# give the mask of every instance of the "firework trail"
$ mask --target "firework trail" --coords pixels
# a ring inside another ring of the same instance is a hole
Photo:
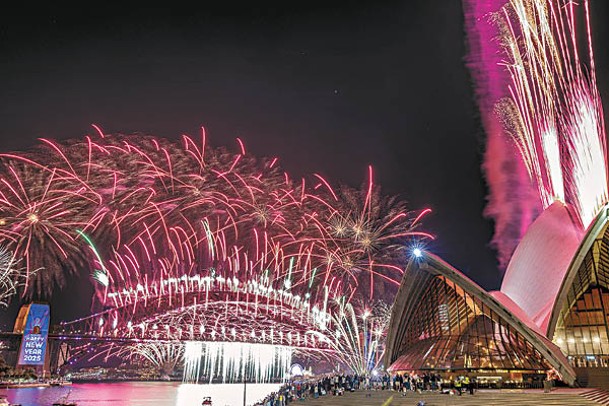
[[[241,382],[248,380],[261,383],[279,380],[284,380],[289,370],[294,348],[274,345],[231,342],[186,342],[184,383],[199,383],[201,377],[205,377],[208,383],[218,381],[223,383],[230,382]]]
[[[584,228],[589,225],[607,199],[606,141],[601,101],[597,90],[589,20],[589,5],[587,0],[580,4],[562,0],[510,0],[512,1],[469,2],[466,8],[470,22],[470,43],[474,43],[476,35],[487,34],[486,39],[496,53],[492,62],[472,53],[474,76],[482,76],[475,69],[487,69],[496,76],[487,75],[486,81],[478,79],[479,88],[498,90],[482,96],[480,104],[483,115],[502,125],[494,128],[485,123],[489,139],[487,151],[487,162],[492,148],[492,137],[503,138],[503,143],[511,139],[521,158],[512,167],[523,164],[543,208],[549,207],[556,200],[572,204]],[[489,211],[493,210],[493,201],[498,197],[496,181],[489,176],[491,195]],[[491,49],[474,48],[486,56]],[[502,226],[498,220],[496,236]]]
[[[575,207],[584,227],[588,226],[607,199],[606,146],[602,107],[596,84],[592,48],[590,41],[588,6],[587,0],[579,6],[572,2],[556,1],[534,1],[512,0],[504,10],[506,31],[504,36],[508,57],[506,64],[511,76],[511,104],[516,107],[508,116],[508,122],[515,131],[516,140],[531,178],[535,181],[544,207],[548,207],[554,200],[567,201]],[[581,17],[585,22],[583,35],[587,45],[583,51],[579,49],[579,37],[576,23]]]
[[[157,342],[142,342],[120,347],[112,354],[124,360],[139,362],[143,361],[156,369],[160,376],[171,376],[175,371],[176,367],[180,366],[184,358],[184,344],[180,342]]]
[[[95,213],[90,212],[91,204],[97,205],[98,201],[95,195],[86,190],[78,181],[56,169],[43,169],[34,163],[12,159],[4,159],[0,164],[0,171],[7,175],[0,177],[0,239],[14,253],[15,259],[23,258],[29,286],[39,292],[52,288],[54,282],[62,283],[64,271],[72,275],[85,260],[77,243],[73,232],[75,228],[87,228],[89,223],[95,219]],[[41,270],[35,274],[32,278],[32,270]]]
[[[375,182],[371,167],[362,188],[334,187],[320,175],[296,181],[281,169],[276,159],[259,159],[247,153],[241,142],[238,152],[207,146],[204,132],[200,141],[184,136],[181,143],[143,135],[101,135],[58,142],[45,141],[31,152],[3,155],[4,170],[0,170],[0,207],[6,215],[0,237],[15,254],[29,259],[28,267],[43,266],[44,276],[30,275],[30,289],[40,292],[49,291],[80,268],[87,269],[96,288],[92,315],[62,324],[56,333],[108,337],[108,344],[96,349],[83,342],[80,353],[89,358],[136,357],[165,370],[184,360],[184,380],[196,383],[202,375],[209,379],[235,380],[245,372],[261,382],[283,376],[294,351],[329,355],[334,352],[328,332],[350,328],[344,316],[347,303],[383,296],[389,301],[399,285],[410,247],[431,236],[417,228],[428,211],[412,212],[399,199],[383,196]],[[380,336],[367,334],[364,351],[377,355]],[[340,341],[342,350],[350,348],[346,333]],[[186,342],[185,347],[174,347],[176,342]],[[32,248],[46,246],[51,249],[38,251]],[[137,343],[125,349],[124,343]],[[342,303],[342,311],[334,303]]]
[[[476,96],[481,114],[481,119],[486,135],[486,146],[483,167],[489,189],[488,201],[485,211],[485,216],[492,218],[495,224],[495,230],[492,243],[498,253],[500,269],[505,269],[516,246],[526,231],[527,227],[541,210],[541,205],[534,186],[531,182],[523,162],[518,157],[517,148],[506,131],[502,117],[496,113],[496,104],[509,96],[508,86],[509,82],[509,74],[503,66],[500,43],[498,39],[500,32],[495,22],[496,11],[505,4],[506,0],[464,0],[464,6],[469,52],[467,63],[475,83]]]
[[[390,307],[385,302],[379,301],[368,302],[358,301],[351,303],[340,301],[335,304],[336,308],[333,313],[332,327],[323,332],[315,332],[321,342],[327,343],[333,351],[334,356],[353,373],[360,374],[368,374],[379,367],[383,357],[384,345],[390,318]]]
[[[26,268],[20,266],[20,261],[16,260],[11,252],[5,246],[0,246],[0,306],[7,307],[11,297],[15,295],[20,287],[25,285],[28,274],[25,272]]]
[[[314,303],[326,300],[326,291],[351,297],[364,290],[369,297],[399,284],[409,242],[432,237],[416,230],[425,211],[417,213],[408,210],[402,201],[381,196],[371,171],[362,191],[346,188],[333,189],[328,181],[317,175],[310,179],[294,180],[280,168],[276,159],[259,159],[247,153],[242,142],[238,152],[207,146],[204,132],[201,142],[185,135],[180,143],[143,135],[107,135],[100,132],[100,136],[57,142],[45,140],[33,150],[17,154],[3,154],[0,169],[0,239],[17,257],[24,257],[26,270],[41,269],[29,282],[30,293],[47,294],[80,268],[88,269],[96,285],[96,298],[99,308],[110,306],[119,307],[130,301],[146,301],[148,297],[185,294],[161,281],[193,277],[229,280],[256,281],[274,289],[309,298]]]

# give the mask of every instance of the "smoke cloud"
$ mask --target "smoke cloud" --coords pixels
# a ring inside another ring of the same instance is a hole
[[[465,27],[467,34],[468,55],[466,61],[474,82],[475,93],[481,116],[481,121],[486,134],[486,144],[483,167],[489,191],[484,215],[494,220],[495,228],[492,245],[497,251],[500,270],[504,271],[515,248],[530,224],[541,211],[542,207],[535,185],[529,177],[525,166],[513,140],[506,128],[497,107],[508,99],[508,73],[502,63],[501,45],[498,38],[500,28],[497,22],[497,13],[506,4],[506,0],[464,0]]]

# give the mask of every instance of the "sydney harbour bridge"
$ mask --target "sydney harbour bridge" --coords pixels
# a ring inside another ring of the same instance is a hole
[[[248,368],[257,381],[283,375],[294,353],[330,358],[352,370],[365,371],[378,367],[380,347],[389,318],[388,305],[375,301],[396,291],[412,247],[432,236],[416,230],[420,220],[429,210],[411,212],[401,200],[381,195],[370,168],[362,188],[336,187],[317,174],[296,181],[280,168],[277,158],[259,159],[248,153],[239,139],[235,151],[207,146],[205,131],[198,140],[185,135],[180,142],[144,135],[108,135],[95,126],[97,134],[60,142],[45,140],[27,152],[0,155],[0,241],[5,244],[7,267],[21,275],[17,289],[33,299],[59,295],[69,301],[70,292],[63,289],[66,280],[86,270],[94,287],[90,316],[60,323],[50,329],[50,370],[57,371],[83,359],[142,358],[157,365],[184,363],[185,380],[198,381],[200,376],[222,375],[222,379],[238,379]],[[6,339],[15,341],[20,329]]]
[[[216,371],[226,380],[238,379],[239,363],[251,364],[252,374],[258,373],[256,380],[280,379],[295,352],[317,356],[331,357],[334,351],[328,342],[329,338],[325,332],[332,324],[332,317],[328,308],[319,308],[304,297],[300,297],[285,290],[277,290],[251,281],[242,283],[237,280],[226,280],[222,278],[202,278],[197,276],[172,279],[163,282],[159,290],[146,292],[135,290],[109,293],[108,297],[116,306],[87,317],[53,326],[49,332],[48,371],[56,374],[82,359],[118,357],[142,355],[143,350],[156,357],[156,363],[170,362],[199,363],[204,354],[214,351],[216,356],[230,358],[226,371]],[[18,350],[22,333],[5,333],[1,336],[6,348]],[[186,381],[199,381],[196,377],[185,377]],[[206,377],[215,366],[209,365]],[[257,370],[262,362],[264,370]],[[163,355],[174,359],[162,359]]]

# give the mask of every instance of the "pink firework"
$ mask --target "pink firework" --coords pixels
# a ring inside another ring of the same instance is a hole
[[[520,173],[519,169],[523,164],[530,180],[527,184],[511,182],[513,195],[530,197],[529,186],[536,187],[538,200],[543,209],[557,200],[572,204],[585,229],[607,201],[607,171],[606,140],[602,107],[596,84],[596,78],[590,31],[589,7],[588,0],[579,3],[563,0],[512,0],[507,1],[468,2],[470,40],[474,50],[481,50],[480,55],[472,55],[474,71],[483,95],[480,105],[484,116],[489,119],[484,123],[489,136],[487,161],[513,160],[514,154],[493,150],[493,139],[500,139],[504,144],[508,142],[518,150],[520,158],[509,166],[511,173]],[[499,197],[498,191],[503,190],[492,177],[488,176],[491,189],[491,206]],[[536,210],[532,209],[527,217],[521,216],[519,238],[533,218]],[[486,42],[476,45],[475,39],[486,34]],[[503,225],[498,215],[496,240]],[[500,252],[503,264],[512,252]],[[492,127],[488,121],[501,124]]]
[[[25,256],[28,269],[41,268],[29,285],[39,293],[50,293],[55,283],[62,284],[64,277],[83,265],[89,269],[97,286],[97,303],[101,306],[121,306],[167,295],[177,300],[192,292],[172,288],[168,281],[194,278],[251,281],[320,303],[328,300],[327,294],[351,297],[360,291],[370,296],[382,293],[399,283],[409,244],[414,240],[430,238],[428,234],[416,230],[420,219],[427,211],[413,213],[399,200],[381,196],[370,171],[368,180],[361,191],[344,188],[334,189],[320,176],[295,181],[278,166],[277,159],[259,159],[247,153],[241,141],[237,153],[206,145],[204,132],[201,143],[185,135],[180,143],[144,135],[112,136],[100,132],[101,136],[57,142],[44,140],[40,146],[27,153],[5,155],[0,180],[0,207],[3,213],[2,239],[17,256]]]
[[[98,196],[90,191],[77,179],[59,170],[39,166],[26,160],[15,158],[2,160],[2,170],[5,175],[0,178],[0,238],[13,253],[16,260],[22,260],[27,272],[26,279],[30,288],[38,293],[52,289],[56,284],[63,285],[66,272],[69,276],[77,271],[77,267],[84,264],[85,258],[74,233],[75,229],[89,229],[94,227],[97,216]]]

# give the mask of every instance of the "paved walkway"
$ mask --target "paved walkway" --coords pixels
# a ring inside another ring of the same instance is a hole
[[[405,397],[398,393],[387,391],[374,391],[368,392],[360,391],[352,393],[347,392],[342,396],[324,396],[317,399],[309,399],[303,402],[295,401],[293,405],[320,406],[330,405],[343,406],[416,406],[419,401],[424,401],[426,406],[555,406],[595,406],[609,404],[609,395],[605,392],[606,398],[592,399],[588,395],[591,390],[558,390],[548,394],[538,391],[481,391],[472,396],[464,393],[461,397],[454,395],[445,395],[437,393],[427,393],[417,394],[409,392]]]

